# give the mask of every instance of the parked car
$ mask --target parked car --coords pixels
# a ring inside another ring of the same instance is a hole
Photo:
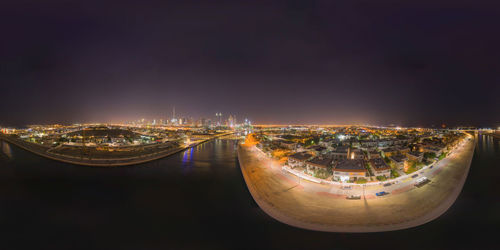
[[[342,186],[341,189],[346,190],[351,190],[352,188],[352,186]]]
[[[432,165],[428,168],[431,169],[433,168],[433,165]]]
[[[390,194],[388,192],[382,191],[377,193],[376,192],[376,196],[380,196],[378,197],[384,196]]]
[[[418,174],[414,174],[416,175],[413,175],[410,177],[414,178],[418,177]]]
[[[387,183],[382,186],[386,187],[391,186],[393,184],[389,183]]]
[[[430,182],[430,180],[426,177],[420,177],[422,178],[418,179],[415,185],[415,186],[419,188],[426,184]]]
[[[351,200],[357,200],[361,199],[361,196],[359,195],[349,195],[345,198]]]

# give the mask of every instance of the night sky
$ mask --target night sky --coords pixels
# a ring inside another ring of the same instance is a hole
[[[173,105],[181,116],[204,117],[212,118],[216,112],[236,115],[239,120],[247,117],[256,123],[307,124],[334,123],[341,124],[364,123],[383,125],[394,124],[406,126],[459,125],[500,126],[500,5],[495,1],[408,1],[390,0],[372,1],[160,1],[22,1],[17,0],[0,2],[0,82],[1,88],[0,125],[14,126],[37,123],[113,122],[143,118],[151,119],[170,118]]]

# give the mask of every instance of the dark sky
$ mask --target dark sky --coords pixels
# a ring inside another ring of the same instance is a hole
[[[255,123],[359,123],[413,125],[465,124],[500,126],[500,5],[494,1],[404,1],[390,0],[372,1],[150,1],[15,1],[0,2],[0,82],[1,86],[0,125],[19,125],[37,123],[99,121],[103,122],[170,116],[173,105],[181,115],[212,117],[215,112],[251,118]]]

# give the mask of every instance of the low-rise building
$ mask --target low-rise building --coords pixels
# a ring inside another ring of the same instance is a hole
[[[360,147],[367,149],[374,148],[378,146],[378,141],[372,140],[367,140],[365,141],[361,141],[360,143]]]
[[[389,157],[389,158],[396,168],[400,170],[403,170],[407,164],[407,162],[408,158],[404,155],[400,154],[399,154]]]
[[[420,162],[423,160],[423,153],[421,152],[416,151],[412,151],[410,152],[409,152],[405,155],[407,156],[409,160],[413,161]]]
[[[391,167],[385,163],[385,161],[381,158],[374,158],[370,160],[370,164],[372,168],[374,171],[374,175],[377,176],[384,176],[387,178],[389,178],[391,173]]]
[[[280,140],[279,145],[282,147],[292,150],[296,148],[297,144],[297,143],[289,141],[281,141]]]
[[[332,145],[339,142],[338,141],[338,140],[331,138],[327,138],[323,140],[322,140],[318,143],[319,145],[324,147],[328,149],[328,150],[332,150],[333,146]]]
[[[333,171],[333,180],[344,182],[357,180],[357,178],[366,177],[367,171],[365,167],[365,161],[361,159],[345,159],[340,161],[334,166]]]
[[[397,147],[393,147],[387,148],[382,150],[382,155],[383,153],[384,157],[388,157],[399,154],[403,154],[404,155],[411,151],[410,150],[408,147],[403,147],[395,146]]]
[[[349,159],[364,159],[364,155],[362,151],[359,149],[350,149],[349,152]]]
[[[392,140],[378,140],[377,143],[379,148],[383,148],[391,146],[394,144]]]
[[[389,147],[391,148],[386,148],[381,151],[382,155],[385,157],[390,157],[399,153],[398,149],[394,147]]]
[[[310,160],[313,156],[312,154],[305,152],[301,152],[290,155],[288,158],[288,164],[291,168],[300,167],[304,167],[306,163],[306,161]]]
[[[341,160],[342,159],[346,159],[348,158],[348,154],[349,148],[347,147],[341,146],[343,147],[339,147],[329,153],[330,157],[331,155],[333,159]]]
[[[425,152],[429,152],[437,154],[435,155],[437,156],[441,155],[442,151],[443,153],[443,148],[435,147],[434,147],[427,146],[423,148],[424,153]]]
[[[322,146],[316,145],[318,146],[313,146],[308,149],[313,152],[317,155],[320,155],[326,153],[327,149],[327,148]]]
[[[405,155],[410,152],[410,148],[408,147],[399,147],[397,148],[400,154],[404,154]]]
[[[313,174],[315,171],[320,170],[328,170],[329,166],[330,168],[333,160],[331,157],[323,157],[319,156],[321,157],[316,157],[306,162],[306,167],[308,175],[309,174]]]
[[[398,139],[393,141],[394,145],[404,145],[409,143],[409,139]]]
[[[375,150],[371,150],[367,152],[367,158],[370,159],[381,158],[380,152],[379,152]]]

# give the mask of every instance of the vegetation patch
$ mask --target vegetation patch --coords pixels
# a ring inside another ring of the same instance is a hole
[[[436,158],[436,154],[433,152],[425,152],[423,156],[425,159],[432,159]]]
[[[367,180],[364,178],[358,178],[355,183],[359,184],[363,184],[367,183]]]
[[[396,178],[400,176],[400,175],[395,169],[391,169],[391,176],[392,178]]]
[[[444,152],[439,156],[439,160],[441,160],[445,158],[447,154]]]
[[[316,170],[313,175],[314,177],[322,179],[325,179],[331,176],[331,172],[323,169],[318,169],[320,170]]]

